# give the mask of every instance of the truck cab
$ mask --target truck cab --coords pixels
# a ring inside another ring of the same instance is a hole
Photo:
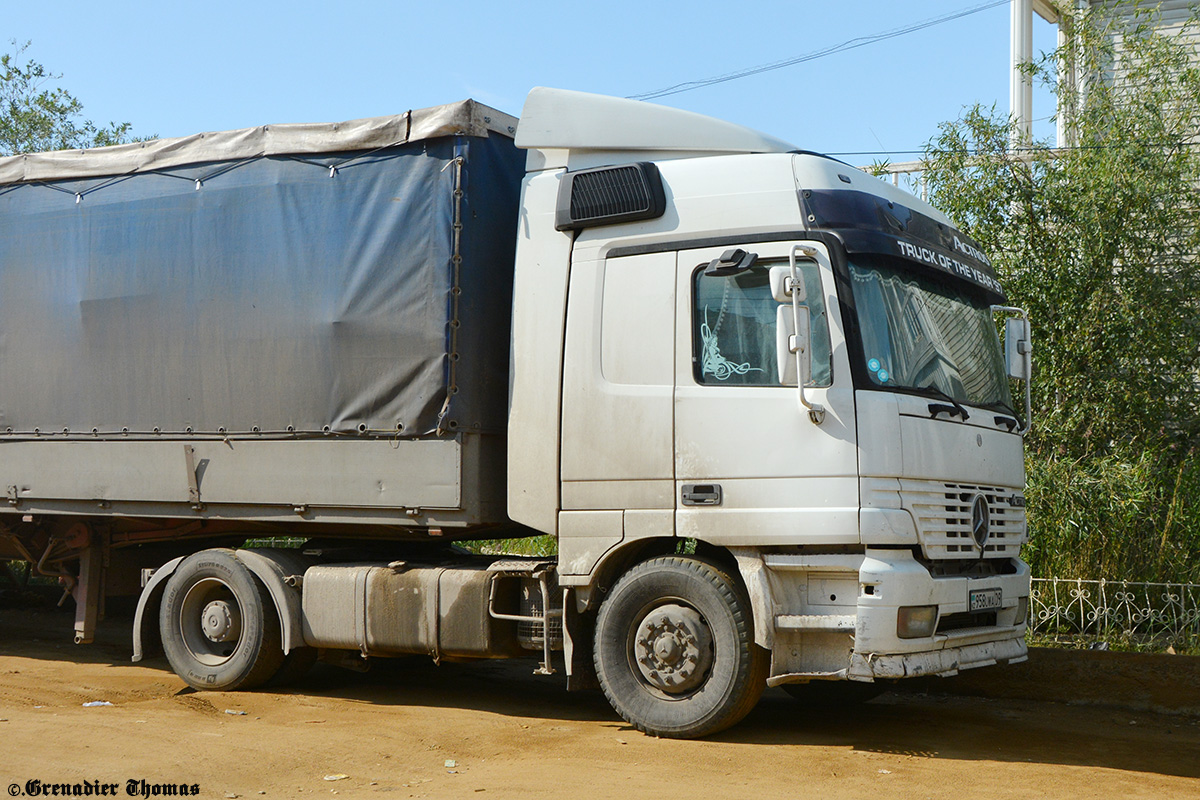
[[[1028,325],[1020,311],[1012,308],[980,247],[928,204],[853,167],[750,130],[674,109],[556,90],[535,89],[528,98],[515,141],[528,151],[517,243],[508,457],[508,507],[512,519],[558,538],[558,580],[565,590],[568,670],[595,671],[614,706],[634,724],[664,735],[700,728],[746,704],[742,682],[799,688],[812,681],[847,680],[864,683],[1024,660],[1030,573],[1018,554],[1026,538],[1022,441],[1029,414],[1016,411],[1010,378],[1029,379]],[[726,586],[729,609],[712,608],[706,584]],[[1007,356],[996,328],[996,314],[1018,315],[1006,326]],[[704,573],[686,590],[688,570]]]

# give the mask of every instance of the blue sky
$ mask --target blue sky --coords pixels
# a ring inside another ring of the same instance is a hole
[[[331,121],[394,113],[470,97],[516,115],[529,88],[541,85],[626,96],[808,53],[842,42],[980,5],[984,1],[888,2],[881,0],[797,0],[790,2],[605,2],[452,3],[259,1],[152,4],[114,0],[99,4],[68,1],[54,4],[8,3],[4,10],[4,38],[33,42],[27,54],[63,76],[60,83],[84,102],[86,116],[98,122],[130,121],[136,134],[170,136],[280,122]],[[868,164],[876,157],[864,151],[894,151],[891,161],[904,161],[963,107],[978,102],[1008,111],[1009,8],[1003,5],[928,29],[779,70],[663,98],[657,102],[739,122],[820,152],[843,153],[851,163]],[[1035,52],[1054,48],[1055,27],[1035,17]],[[1053,99],[1041,91],[1034,98],[1034,118],[1053,115]],[[1038,136],[1053,136],[1051,121],[1035,123]]]

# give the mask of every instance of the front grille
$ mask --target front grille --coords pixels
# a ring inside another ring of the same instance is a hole
[[[934,561],[922,558],[918,559],[927,567],[931,575],[938,578],[949,577],[982,578],[1016,574],[1017,570],[1015,563],[1009,559],[979,559],[977,555],[973,558],[963,559],[947,559]]]
[[[988,612],[963,612],[946,615],[940,618],[937,625],[936,632],[940,634],[960,630],[988,627],[995,627],[997,623],[997,614],[993,611]]]
[[[1022,497],[1016,490],[999,487],[954,483],[901,480],[901,502],[915,518],[924,557],[933,560],[951,559],[1017,557],[1021,546],[1027,539],[1025,510],[1023,505],[1012,505],[1009,498]],[[971,533],[971,508],[975,497],[981,494],[986,498],[990,517],[990,534],[982,554]]]

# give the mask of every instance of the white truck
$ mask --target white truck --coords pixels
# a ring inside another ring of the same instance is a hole
[[[40,574],[58,576],[76,600],[76,642],[90,641],[108,595],[138,594],[134,660],[161,645],[176,673],[194,688],[235,689],[294,679],[320,655],[349,665],[409,653],[456,660],[540,654],[538,672],[565,671],[570,689],[599,685],[622,718],[653,736],[702,737],[740,721],[768,685],[805,697],[815,684],[868,693],[882,681],[1024,660],[1030,575],[1018,552],[1026,537],[1022,435],[1029,423],[1030,328],[975,243],[920,199],[838,161],[728,122],[634,101],[542,88],[530,92],[520,121],[472,102],[335,125],[283,125],[83,151],[0,159],[0,363],[0,557],[27,559]],[[558,554],[544,558],[474,555],[453,542],[538,535],[554,536]],[[243,546],[272,535],[305,540],[301,548]],[[1024,381],[1024,413],[1015,409],[1010,381]]]

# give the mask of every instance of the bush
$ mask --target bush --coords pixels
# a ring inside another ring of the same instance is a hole
[[[1200,487],[1200,460],[1191,452],[1180,464],[1177,459],[1143,450],[1139,452],[1094,455],[1071,459],[1047,459],[1034,452],[1027,459],[1027,498],[1032,538],[1025,554],[1035,575],[1111,580],[1200,582]]]

